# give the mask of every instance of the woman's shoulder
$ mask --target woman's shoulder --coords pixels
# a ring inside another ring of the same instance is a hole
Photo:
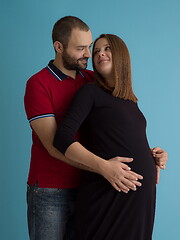
[[[101,95],[100,91],[102,90],[95,84],[97,83],[87,83],[83,85],[78,91],[76,95],[76,97],[82,100],[82,101],[85,100],[85,102],[88,98],[90,101],[90,99],[94,101],[96,99]]]
[[[101,89],[95,84],[97,83],[91,82],[89,83],[87,83],[82,86],[80,90],[80,91],[93,92],[99,91]]]

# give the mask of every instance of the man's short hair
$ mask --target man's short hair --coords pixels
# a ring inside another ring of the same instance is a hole
[[[76,28],[83,31],[89,31],[89,28],[87,24],[85,23],[80,19],[76,17],[72,16],[67,16],[58,20],[54,25],[52,32],[52,37],[53,43],[56,41],[58,41],[62,43],[63,47],[67,47],[71,34],[73,29],[77,29]]]

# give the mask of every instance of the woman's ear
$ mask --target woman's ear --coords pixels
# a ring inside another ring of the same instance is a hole
[[[60,41],[55,41],[54,44],[54,48],[57,53],[62,53],[63,51],[63,47],[62,43],[58,42]]]

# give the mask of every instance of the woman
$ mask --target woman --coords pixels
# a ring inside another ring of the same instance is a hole
[[[83,174],[77,202],[77,240],[84,240],[151,240],[153,227],[155,208],[156,182],[156,169],[154,161],[146,136],[146,120],[137,105],[137,99],[132,90],[130,58],[128,50],[125,44],[117,35],[103,34],[95,41],[93,49],[93,64],[96,81],[95,83],[87,84],[80,89],[75,99],[69,112],[56,134],[54,145],[71,160],[79,158],[89,159],[97,157],[108,159],[118,156],[130,157],[135,160],[127,165],[134,171],[137,172],[143,176],[142,186],[135,191],[129,191],[127,195],[122,191],[119,192],[112,188],[108,181],[100,175],[90,172],[84,172]],[[83,141],[83,146],[73,138],[74,134],[81,126]]]

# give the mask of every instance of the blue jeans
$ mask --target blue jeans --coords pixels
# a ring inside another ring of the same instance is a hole
[[[77,189],[66,189],[44,188],[38,188],[37,184],[34,186],[27,185],[27,193],[28,215],[28,225],[30,240],[75,240],[75,232],[74,227],[75,229],[74,214],[74,208],[76,197]]]

